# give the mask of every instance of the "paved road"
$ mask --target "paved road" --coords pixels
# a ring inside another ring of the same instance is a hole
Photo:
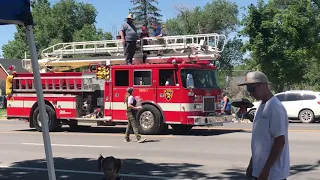
[[[139,144],[134,142],[128,143],[123,143],[123,136],[124,128],[94,128],[89,132],[59,132],[51,133],[51,138],[58,180],[69,180],[74,179],[78,180],[97,179],[101,178],[101,173],[97,171],[97,163],[96,159],[100,153],[106,156],[114,156],[122,159],[125,167],[120,171],[125,180],[156,179],[234,179],[238,180],[245,179],[244,173],[250,156],[250,124],[230,124],[224,127],[193,130],[189,135],[181,136],[171,134],[167,135],[147,136],[149,143]],[[25,121],[0,121],[0,179],[47,180],[46,165],[44,159],[45,157],[41,133],[29,130]],[[320,157],[318,152],[320,148],[319,138],[320,134],[320,127],[317,123],[312,125],[296,124],[290,124],[291,169],[292,173],[290,180],[317,180],[320,175]]]

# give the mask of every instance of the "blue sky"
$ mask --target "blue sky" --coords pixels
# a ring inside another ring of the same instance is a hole
[[[128,15],[128,12],[132,5],[129,0],[118,0],[114,1],[108,0],[77,0],[80,2],[90,3],[94,5],[98,11],[98,15],[96,20],[98,28],[102,28],[106,31],[114,32],[118,30],[123,22],[125,17]],[[203,6],[212,0],[158,0],[159,3],[158,6],[161,10],[162,15],[164,20],[174,17],[177,13],[174,8],[174,6],[179,5],[184,5],[188,7],[192,8],[196,6]],[[13,39],[15,30],[16,32],[15,26],[12,25],[0,26],[0,47],[9,41]],[[229,0],[233,2],[236,2],[239,7],[243,6],[247,6],[251,4],[251,3],[256,4],[257,0]],[[2,49],[0,48],[0,57],[2,54]],[[51,0],[51,2],[55,2],[58,0]]]

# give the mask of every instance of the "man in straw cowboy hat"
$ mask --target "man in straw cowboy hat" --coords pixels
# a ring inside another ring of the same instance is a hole
[[[290,175],[290,165],[288,135],[288,126],[289,122],[286,110],[277,97],[274,96],[269,87],[269,82],[267,76],[263,73],[259,71],[254,71],[247,74],[245,78],[245,82],[238,86],[246,86],[250,95],[261,102],[258,106],[254,118],[252,131],[251,150],[252,154],[249,165],[247,169],[247,176],[260,180],[284,180]]]
[[[134,21],[132,14],[129,14],[127,18],[127,22],[122,25],[120,33],[121,39],[123,43],[124,49],[124,53],[127,65],[128,64],[132,64],[132,61],[135,54],[136,49],[136,45],[138,38],[137,30],[134,24],[133,23],[133,19]]]

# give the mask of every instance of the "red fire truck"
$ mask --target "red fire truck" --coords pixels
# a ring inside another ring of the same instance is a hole
[[[142,106],[137,115],[140,133],[145,134],[158,134],[167,129],[169,124],[176,131],[180,133],[188,132],[194,126],[211,126],[231,122],[231,116],[220,115],[222,92],[217,81],[215,61],[223,49],[225,36],[217,34],[199,34],[184,36],[170,36],[164,37],[164,44],[157,43],[158,39],[146,38],[150,43],[139,47],[133,65],[126,65],[124,59],[119,54],[123,53],[121,41],[117,40],[86,42],[60,43],[44,50],[42,54],[43,58],[39,61],[40,67],[45,71],[53,67],[59,72],[41,72],[41,78],[49,124],[49,131],[55,131],[63,125],[68,125],[73,128],[86,123],[102,126],[108,126],[127,123],[126,106],[124,99],[127,87],[134,87],[133,96],[140,96]],[[7,77],[7,118],[23,118],[28,120],[30,127],[41,131],[41,124],[32,73],[16,73]],[[149,55],[145,64],[141,63],[140,51],[158,51],[160,49],[165,55],[161,57]],[[24,58],[22,66],[31,71],[30,60]],[[69,72],[78,67],[89,67],[85,72]],[[77,55],[84,55],[88,57],[75,58]],[[168,51],[174,51],[170,55]]]

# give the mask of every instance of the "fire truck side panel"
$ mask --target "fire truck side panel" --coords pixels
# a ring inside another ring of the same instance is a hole
[[[71,96],[69,97],[57,98],[56,104],[53,103],[56,113],[57,119],[73,119],[78,116],[77,109],[77,101],[76,96]],[[52,104],[52,101],[50,101],[51,102]]]
[[[188,116],[192,116],[196,114],[200,114],[202,113],[201,110],[196,110],[195,108],[195,104],[196,104],[193,97],[189,97],[188,94],[189,90],[188,90],[181,88],[180,88],[177,93],[178,94],[179,92],[180,97],[181,101],[180,99],[181,104],[180,105],[180,112],[179,121],[176,120],[177,124],[187,124],[192,125],[194,124],[193,120],[188,119]],[[168,123],[170,123],[169,121]]]
[[[163,112],[165,122],[169,124],[180,124],[182,119],[181,118],[181,98],[180,89],[179,87],[171,86],[158,86],[157,91],[157,103],[161,108]]]
[[[107,81],[105,82],[104,99],[104,116],[106,116],[110,117],[112,115],[112,111],[111,107],[112,103],[112,83],[111,83]]]
[[[16,95],[7,98],[8,102],[7,115],[9,117],[22,117],[29,118],[31,113],[32,108],[37,102],[37,98],[36,94],[25,94],[20,96]],[[44,97],[48,104],[54,108],[56,112],[57,119],[70,119],[76,117],[76,96],[72,95],[68,96],[44,95],[46,96]]]
[[[28,108],[29,104],[28,102],[24,102],[24,98],[22,97],[16,97],[18,98],[7,96],[7,116],[8,118],[13,117],[23,117],[28,118],[30,114],[29,115],[32,104],[30,108],[29,106]]]
[[[119,88],[114,88],[113,91],[112,109],[112,120],[117,121],[125,121],[127,120],[126,113],[126,105],[124,102],[124,100],[126,92],[127,87],[123,87]]]
[[[126,112],[126,105],[124,102],[124,100],[126,93],[127,88],[130,86],[132,87],[132,81],[129,80],[132,79],[131,69],[126,68],[128,67],[121,68],[114,66],[116,67],[112,67],[111,71],[112,85],[113,89],[112,90],[112,99],[111,97],[112,104],[111,102],[112,118],[110,118],[114,121],[118,121],[125,122],[127,121]]]
[[[133,97],[134,96],[141,96],[139,97],[143,100],[142,101],[156,102],[156,84],[157,80],[156,69],[155,69],[148,67],[138,67],[140,68],[136,68],[131,71],[130,74],[132,77],[132,82],[130,82],[130,84],[132,83],[132,87],[134,87]]]

